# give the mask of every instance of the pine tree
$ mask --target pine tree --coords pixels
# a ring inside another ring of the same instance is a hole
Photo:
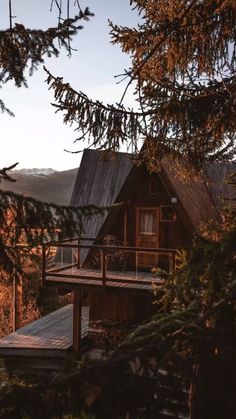
[[[206,160],[219,160],[232,158],[235,152],[235,37],[236,9],[234,0],[188,0],[172,1],[132,0],[131,5],[138,10],[142,18],[137,28],[123,27],[110,23],[112,42],[121,46],[122,50],[132,56],[132,66],[123,76],[127,82],[123,97],[132,82],[136,83],[136,96],[141,109],[137,112],[125,109],[122,104],[123,98],[118,105],[105,105],[97,101],[93,102],[83,93],[77,92],[61,79],[48,74],[48,83],[54,90],[57,110],[63,111],[65,122],[75,123],[82,138],[85,134],[90,140],[91,145],[108,149],[117,149],[124,143],[128,148],[132,143],[134,151],[138,149],[139,138],[149,144],[139,158],[152,165],[165,155],[175,158],[181,153],[199,170]]]

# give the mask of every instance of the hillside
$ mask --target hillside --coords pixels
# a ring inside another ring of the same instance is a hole
[[[55,203],[61,205],[68,205],[70,201],[78,169],[79,168],[63,171],[54,171],[51,169],[28,169],[16,170],[12,172],[12,175],[17,182],[12,182],[2,181],[0,185],[0,189],[14,191],[12,192],[20,193],[25,196],[31,196],[42,201]]]

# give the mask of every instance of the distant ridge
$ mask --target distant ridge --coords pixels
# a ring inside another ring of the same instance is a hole
[[[51,202],[60,205],[69,205],[76,177],[78,172],[78,168],[64,171],[56,171],[50,168],[42,169],[27,169],[15,170],[11,172],[12,176],[17,182],[2,181],[0,184],[0,189],[5,190],[9,190],[13,192],[19,193],[25,196],[30,196],[45,202]]]

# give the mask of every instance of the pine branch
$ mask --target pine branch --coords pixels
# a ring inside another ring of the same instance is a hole
[[[19,163],[15,163],[8,167],[3,167],[5,168],[0,169],[0,183],[2,179],[12,182],[15,182],[15,179],[11,177],[8,173],[8,172],[16,167]]]
[[[0,67],[1,69],[0,78],[3,84],[9,80],[13,79],[18,87],[26,84],[26,79],[24,73],[25,69],[29,67],[30,76],[40,64],[44,62],[44,56],[58,56],[59,50],[55,43],[57,40],[60,46],[66,49],[70,54],[71,50],[71,46],[70,43],[72,39],[83,27],[77,23],[82,20],[87,20],[93,15],[87,7],[84,11],[80,10],[79,15],[72,18],[69,15],[67,19],[60,21],[57,27],[52,27],[46,30],[27,29],[24,25],[17,23],[9,29],[0,31]]]
[[[137,76],[140,77],[140,74],[142,69],[145,65],[162,45],[164,44],[166,40],[170,35],[173,32],[177,30],[178,31],[181,24],[185,17],[189,12],[197,1],[198,0],[192,0],[190,4],[188,5],[179,18],[179,19],[173,22],[170,22],[166,29],[161,31],[161,36],[157,43],[151,48],[150,52],[148,52],[143,60],[135,67],[134,66],[130,75],[130,79],[126,86],[120,101],[120,105],[123,101],[129,87],[136,78]]]
[[[139,155],[140,161],[146,161],[150,170],[155,170],[155,165],[164,157],[176,158],[179,153],[186,156],[196,169],[200,169],[206,160],[231,158],[236,150],[235,141],[235,92],[236,80],[235,76],[218,80],[211,81],[206,85],[188,86],[166,79],[160,80],[150,92],[149,87],[137,88],[141,105],[141,112],[134,112],[130,109],[126,110],[122,105],[106,105],[98,101],[91,101],[84,93],[76,92],[68,83],[63,83],[63,79],[54,77],[45,69],[48,76],[46,80],[50,89],[53,89],[56,102],[55,106],[58,111],[64,112],[64,123],[75,124],[80,136],[76,141],[87,139],[92,147],[116,150],[123,144],[128,149],[138,150],[144,138],[152,143]]]
[[[93,146],[110,150],[118,150],[124,142],[138,141],[139,135],[143,132],[142,121],[143,113],[134,112],[130,109],[126,110],[123,106],[105,105],[101,102],[97,101],[95,102],[91,100],[82,92],[77,92],[67,83],[63,83],[63,79],[52,76],[49,71],[45,67],[45,70],[48,76],[46,81],[49,86],[49,89],[53,89],[55,100],[59,103],[54,105],[58,111],[64,111],[64,122],[71,124],[76,121],[78,131],[81,136],[76,141],[82,140],[87,137]]]

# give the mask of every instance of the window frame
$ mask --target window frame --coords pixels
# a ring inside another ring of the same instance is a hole
[[[157,195],[158,193],[158,185],[157,178],[155,178],[151,177],[150,179],[149,177],[148,188],[149,195]],[[155,186],[152,190],[152,184],[155,184]],[[154,192],[153,190],[154,188]]]
[[[165,222],[170,223],[176,222],[177,218],[177,214],[173,206],[171,205],[160,205],[160,222],[165,223]],[[169,220],[165,219],[162,219],[162,209],[164,208],[171,208],[175,216],[174,219]]]
[[[158,230],[159,230],[158,226],[157,209],[156,207],[139,207],[138,210],[139,214],[138,215],[139,222],[138,225],[138,234],[141,236],[153,237],[158,235]],[[144,211],[152,211],[154,216],[154,223],[156,223],[155,228],[156,226],[156,231],[152,232],[141,232],[141,212]]]

